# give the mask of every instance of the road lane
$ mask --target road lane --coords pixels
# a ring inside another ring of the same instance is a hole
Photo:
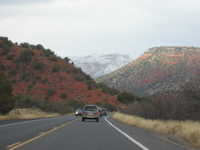
[[[135,144],[143,150],[149,150],[149,149],[138,141],[134,139],[134,138],[130,136],[126,133],[120,129],[115,125],[112,123],[106,118],[105,117],[105,121],[113,128],[118,132],[120,133],[124,136],[129,140]]]
[[[73,116],[60,116],[62,117],[51,118],[34,120],[24,121],[19,122],[15,122],[7,124],[0,125],[0,148],[3,147],[5,147],[11,144],[28,139],[32,138],[32,137],[36,136],[42,132],[46,131],[52,128],[62,124],[68,121],[75,119]]]
[[[80,119],[71,123],[68,123],[75,119],[73,116],[65,116],[61,117],[45,119],[25,121],[8,124],[0,125],[0,150],[3,150],[3,146],[13,144],[20,141],[21,142],[26,141],[41,134],[43,132],[66,123],[67,125],[54,131],[55,132],[50,132],[44,136],[35,139],[22,146],[17,148],[16,150],[34,150],[38,149],[45,150],[56,150],[54,149],[64,150],[68,149],[73,150],[103,150],[107,149],[112,150],[145,150],[141,146],[136,143],[137,142],[144,146],[146,149],[153,150],[190,150],[179,144],[176,144],[163,137],[161,137],[151,132],[138,128],[131,126],[125,125],[111,119],[108,119],[107,123],[104,119],[101,119],[99,123],[92,121],[81,122]],[[128,136],[135,140],[130,140],[127,136]],[[116,128],[118,128],[121,132],[117,131]],[[114,126],[111,126],[108,122],[109,122]]]
[[[57,150],[55,149],[64,150],[68,150],[66,149],[73,150],[107,150],[105,149],[114,150],[141,150],[141,149],[125,138],[118,133],[114,130],[112,130],[104,120],[100,120],[100,122],[98,123],[94,121],[90,121],[82,122],[79,120],[80,121],[76,121],[69,125],[57,131],[52,133],[47,136],[41,138],[18,149],[16,150],[33,150],[37,149],[48,150]]]
[[[29,120],[25,119],[22,119],[18,120],[0,120],[0,126],[8,124],[20,122],[29,121]],[[32,119],[30,120],[35,120],[36,119]]]
[[[32,142],[17,149],[18,150],[34,150],[38,149],[47,150],[57,150],[55,149],[64,150],[107,150],[142,150],[142,148],[129,140],[122,134],[118,132],[112,127],[102,118],[99,123],[92,121],[82,122],[79,120],[72,123],[60,129]],[[185,150],[185,148],[161,139],[156,136],[137,128],[132,127],[121,124],[109,119],[113,124],[125,132],[138,141],[150,150]],[[136,133],[135,135],[132,133]]]

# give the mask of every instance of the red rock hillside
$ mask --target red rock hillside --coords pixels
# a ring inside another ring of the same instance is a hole
[[[68,58],[62,59],[56,56],[52,51],[48,49],[44,49],[42,45],[36,45],[36,46],[25,43],[20,44],[15,43],[15,44],[8,40],[7,38],[1,37],[0,40],[0,71],[7,75],[12,83],[13,87],[13,95],[30,95],[34,98],[39,99],[46,99],[54,101],[59,101],[64,99],[82,101],[88,103],[95,103],[100,102],[115,105],[119,104],[115,96],[111,96],[102,92],[100,89],[96,88],[95,83],[90,77],[82,72],[81,69],[77,68],[72,64]]]
[[[156,47],[151,49],[147,52],[146,52],[140,57],[134,61],[114,72],[110,74],[106,75],[102,77],[97,80],[98,82],[102,82],[113,88],[115,88],[121,91],[126,91],[128,92],[146,96],[153,95],[167,91],[179,91],[184,84],[188,81],[194,79],[200,75],[200,48],[190,47]]]

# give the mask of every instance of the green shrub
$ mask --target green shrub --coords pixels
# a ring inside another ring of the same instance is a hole
[[[25,64],[29,64],[32,60],[33,52],[31,50],[27,49],[22,51],[21,51],[20,55],[18,59],[18,62]]]
[[[65,99],[67,98],[67,94],[65,93],[61,93],[60,96],[60,98]]]
[[[19,95],[16,97],[16,101],[15,106],[17,108],[26,108],[39,107],[40,109],[40,103],[37,103],[40,101],[37,102],[33,101],[32,97],[31,96],[23,95]]]
[[[12,88],[10,83],[7,79],[3,74],[0,74],[0,105],[1,103],[0,108],[0,113],[4,114],[9,112],[10,110],[14,108],[14,105],[15,101],[12,95]]]
[[[58,65],[54,65],[52,69],[52,73],[59,72],[61,71],[61,67]]]
[[[71,71],[72,70],[68,67],[64,67],[63,70],[65,72],[70,73]]]
[[[84,81],[87,85],[87,81],[89,83],[88,81],[92,81],[92,78],[88,75],[84,73],[81,69],[82,68],[75,68],[74,71],[73,69],[71,73],[75,80],[80,81]]]
[[[6,70],[6,66],[4,64],[0,64],[0,69],[1,71],[5,71]]]
[[[84,106],[85,103],[78,101],[74,100],[70,100],[69,102],[68,100],[68,105],[74,109],[80,108],[80,107]]]
[[[29,72],[23,72],[20,77],[20,80],[25,81],[29,81],[31,77],[31,73]]]
[[[47,50],[44,50],[44,55],[48,57],[51,56],[55,56],[55,53],[49,49],[45,49]]]
[[[26,43],[21,43],[20,46],[24,48],[31,49],[32,47],[30,44],[25,42]]]
[[[44,50],[46,49],[42,46],[44,45],[38,44],[36,45],[36,49]]]
[[[2,47],[3,51],[2,49],[2,55],[8,55],[10,51],[10,47],[7,45],[3,45]]]
[[[0,36],[0,40],[3,41],[8,41],[8,37],[6,37]]]
[[[80,74],[74,74],[73,76],[75,80],[80,81],[84,81],[84,76]]]
[[[30,44],[25,42],[26,43],[21,43],[20,46],[24,48],[31,49],[36,49],[45,50],[45,49],[41,44],[35,45]]]
[[[88,90],[92,90],[92,89],[96,88],[95,82],[92,80],[85,80],[87,81],[83,81],[87,84],[88,88]]]
[[[42,71],[44,68],[45,66],[46,65],[40,62],[33,62],[33,64],[32,65],[35,70]]]
[[[34,84],[30,84],[30,86],[29,84],[27,88],[29,92],[32,88],[33,90]]]
[[[67,63],[71,60],[67,57],[64,58],[65,62],[67,62]]]
[[[13,60],[14,59],[14,55],[9,55],[5,58],[8,60]]]
[[[15,68],[14,70],[11,70],[7,73],[11,76],[15,76],[17,74],[17,70]]]
[[[72,109],[67,102],[63,101],[53,101],[45,100],[35,99],[30,96],[25,95],[21,95],[16,98],[17,99],[15,105],[16,108],[38,108],[44,111],[49,112],[54,112],[63,114],[67,113],[72,112]]]
[[[105,93],[112,95],[116,95],[120,93],[118,90],[111,88],[106,85],[102,83],[97,83],[99,84],[96,84],[98,88],[99,88]]]
[[[11,83],[14,84],[17,82],[17,81],[13,79],[12,81],[11,79]]]
[[[69,113],[73,111],[73,110],[68,104],[66,101],[48,101],[46,104],[45,109],[43,109],[44,111],[51,112],[55,112],[63,114]]]
[[[49,97],[53,96],[56,92],[54,89],[48,89],[47,92],[47,96]]]
[[[139,98],[131,94],[126,92],[121,92],[123,93],[120,93],[117,97],[119,101],[125,104],[133,103],[134,101],[138,101],[139,99]]]
[[[10,40],[9,41],[7,37],[0,37],[0,41],[2,41],[0,44],[0,48],[2,49],[2,53],[3,55],[7,55],[10,51],[13,44]]]

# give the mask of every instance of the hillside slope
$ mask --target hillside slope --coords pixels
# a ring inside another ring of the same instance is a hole
[[[182,86],[188,81],[200,75],[200,48],[190,47],[156,47],[151,49],[147,52],[146,52],[140,57],[134,61],[123,67],[109,74],[102,77],[97,80],[98,82],[102,82],[106,84],[111,87],[113,87],[120,90],[147,96],[152,95],[166,91],[179,91]]]
[[[95,103],[99,102],[112,104],[115,105],[119,104],[115,96],[112,96],[102,92],[102,90],[97,88],[95,82],[87,75],[82,72],[81,69],[77,69],[72,63],[70,63],[68,58],[62,59],[54,54],[50,49],[46,49],[41,45],[31,45],[27,43],[18,44],[10,41],[4,37],[0,37],[0,73],[4,73],[9,79],[12,82],[13,92],[14,95],[29,95],[36,99],[40,99],[53,101],[70,100],[74,100],[89,103]]]
[[[80,67],[84,72],[88,74],[95,79],[104,75],[112,72],[113,71],[118,69],[123,66],[127,64],[132,60],[128,55],[114,54],[108,54],[106,55],[91,55],[83,57],[73,57],[71,58],[73,62],[74,62],[76,66]]]

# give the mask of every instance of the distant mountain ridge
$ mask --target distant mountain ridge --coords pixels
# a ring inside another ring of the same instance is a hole
[[[91,55],[82,57],[73,57],[71,58],[73,62],[74,62],[76,66],[81,68],[84,72],[90,75],[91,77],[96,78],[97,78],[104,75],[109,73],[129,63],[132,59],[131,57],[127,55],[117,54],[110,54],[100,55],[95,54]]]
[[[98,82],[102,82],[121,91],[128,91],[126,92],[136,93],[140,95],[147,95],[145,96],[152,95],[165,91],[177,91],[188,81],[200,75],[200,48],[194,47],[156,47],[149,49],[149,51],[144,53],[142,56],[123,67],[109,74],[104,76],[97,79]]]

